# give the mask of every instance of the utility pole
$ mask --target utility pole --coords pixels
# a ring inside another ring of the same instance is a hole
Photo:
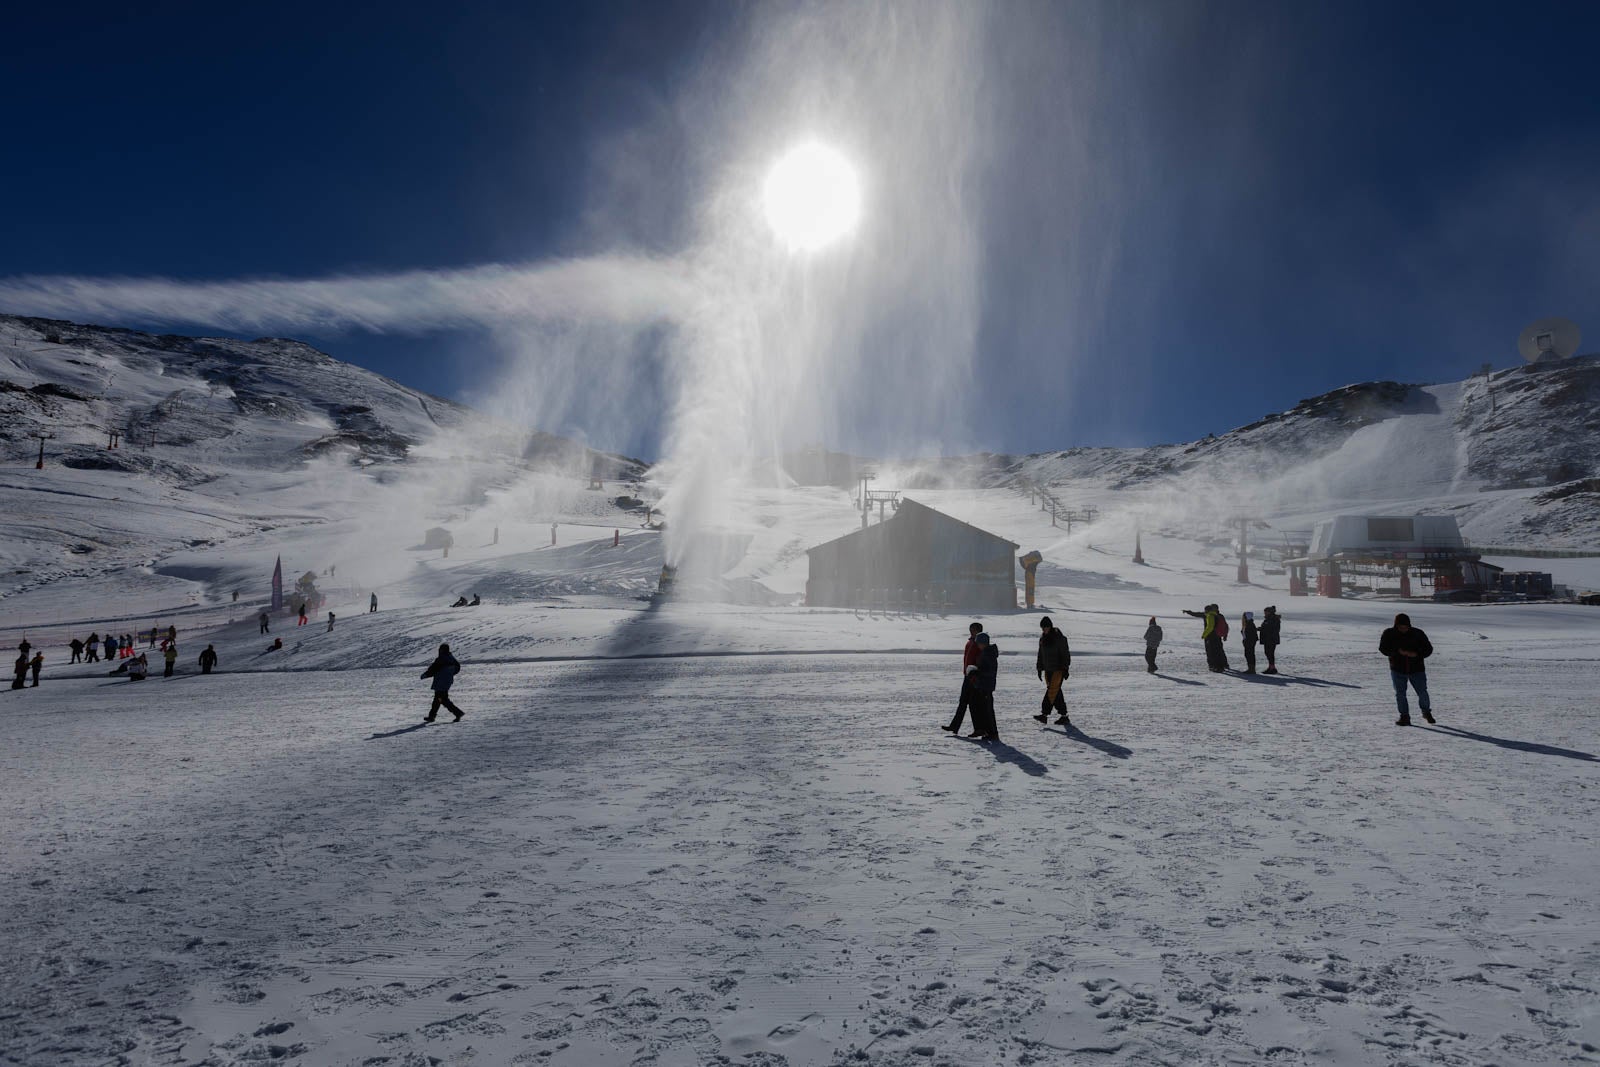
[[[870,513],[870,505],[868,483],[875,479],[875,475],[865,473],[858,475],[859,487],[859,502],[862,513],[862,529],[867,529]]]
[[[52,439],[56,436],[52,433],[38,433],[31,436],[37,437],[40,442],[36,470],[44,470],[44,453],[45,441]]]

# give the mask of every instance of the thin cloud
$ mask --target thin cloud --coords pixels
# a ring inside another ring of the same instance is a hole
[[[93,321],[136,321],[198,324],[240,332],[263,330],[404,332],[500,325],[521,322],[603,321],[639,325],[677,317],[692,299],[688,272],[677,261],[610,256],[525,266],[489,265],[464,269],[318,279],[190,282],[161,278],[90,278],[67,276],[25,276],[0,280],[0,307],[12,313]]]

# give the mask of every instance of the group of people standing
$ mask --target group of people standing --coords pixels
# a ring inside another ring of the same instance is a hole
[[[1260,645],[1267,659],[1267,667],[1261,674],[1278,675],[1275,660],[1276,650],[1280,642],[1281,619],[1274,605],[1264,608],[1264,616],[1258,627],[1253,612],[1247,611],[1242,616],[1241,636],[1246,664],[1244,674],[1253,675],[1257,673],[1256,646]],[[1209,671],[1223,673],[1232,669],[1223,644],[1231,632],[1228,623],[1217,604],[1213,603],[1198,611],[1185,609],[1184,614],[1204,620],[1202,636]],[[1154,647],[1151,643],[1151,630],[1147,628],[1146,639],[1147,649],[1146,658],[1151,673],[1155,672],[1154,653],[1160,642],[1160,629],[1153,616],[1149,622],[1155,633]]]
[[[972,622],[963,657],[963,678],[955,716],[941,729],[957,735],[969,710],[974,728],[968,739],[999,741],[994,700],[997,687],[999,650],[980,623]],[[1411,726],[1407,690],[1415,692],[1425,722],[1435,723],[1426,675],[1426,660],[1434,650],[1424,631],[1412,625],[1409,616],[1401,612],[1380,636],[1378,652],[1388,659],[1399,715],[1396,726]],[[1036,674],[1045,687],[1040,712],[1032,718],[1046,724],[1052,712],[1057,714],[1056,724],[1071,729],[1064,693],[1070,673],[1071,653],[1067,636],[1046,616],[1041,619]],[[1252,612],[1244,612],[1241,622],[1247,674],[1257,674],[1256,647],[1261,646],[1268,664],[1262,674],[1277,675],[1276,652],[1281,640],[1281,618],[1275,606],[1267,606],[1259,626]],[[1231,670],[1223,644],[1229,633],[1227,621],[1216,604],[1209,604],[1201,611],[1184,610],[1184,614],[1205,620],[1202,635],[1209,670],[1220,674]],[[1155,616],[1150,617],[1144,634],[1146,667],[1149,674],[1157,671],[1156,658],[1165,634]]]

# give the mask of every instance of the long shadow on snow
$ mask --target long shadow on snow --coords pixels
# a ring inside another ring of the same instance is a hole
[[[1420,727],[1425,731],[1488,743],[1510,750],[1557,756],[1589,762],[1600,762],[1600,756],[1591,753],[1532,742],[1528,742],[1502,738],[1449,726],[1436,725]]]
[[[1109,740],[1088,735],[1075,725],[1059,730],[1044,727],[1044,732],[1059,733],[1073,740],[1082,742],[1109,755],[1119,759],[1128,759],[1132,754],[1133,750]]]
[[[1311,687],[1332,687],[1358,689],[1365,687],[1352,683],[1343,683],[1307,676],[1293,676],[1281,675],[1273,676],[1257,674],[1253,675],[1238,671],[1230,671],[1229,673],[1241,680],[1253,683],[1273,686],[1296,685],[1305,685]]]
[[[962,737],[961,740],[970,740],[986,749],[999,763],[1016,765],[1025,773],[1036,777],[1048,774],[1048,767],[1004,742],[984,742],[977,739]]]
[[[1174,676],[1158,671],[1156,676],[1178,684],[1202,686],[1207,686],[1206,682],[1196,679],[1187,679]]]
[[[376,732],[368,736],[366,740],[373,740],[394,737],[424,729],[434,724],[423,722],[418,722],[411,725],[386,732],[380,733]]]

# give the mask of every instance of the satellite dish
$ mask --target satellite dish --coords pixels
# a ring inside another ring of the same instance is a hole
[[[1564,318],[1554,317],[1537,320],[1524,328],[1518,337],[1518,350],[1529,363],[1546,362],[1569,358],[1577,351],[1581,338],[1581,330],[1576,324]]]

